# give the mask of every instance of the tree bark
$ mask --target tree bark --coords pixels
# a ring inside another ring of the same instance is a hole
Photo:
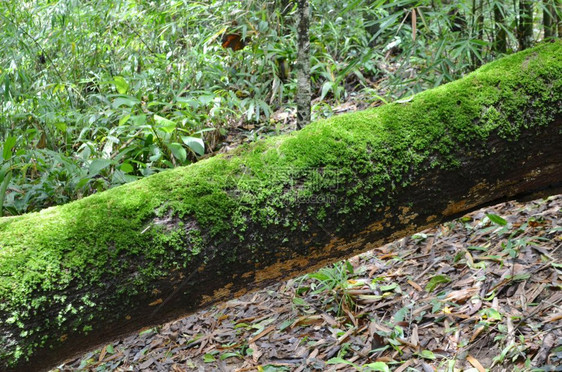
[[[474,0],[473,3],[474,8],[473,11],[474,23],[473,31],[477,36],[478,40],[484,41],[484,16],[483,9],[484,7],[483,0],[478,1]],[[472,54],[472,64],[474,68],[478,67],[482,65],[482,61],[484,57],[484,46],[482,45],[477,47],[478,51],[478,55],[475,53]]]
[[[562,42],[544,44],[487,65],[459,81],[416,95],[413,99],[313,123],[294,134],[271,138],[192,165],[168,171],[71,203],[32,214],[0,219],[0,370],[34,371],[47,368],[75,354],[147,326],[161,324],[218,301],[222,301],[343,259],[456,217],[474,209],[513,198],[552,194],[562,191]]]
[[[558,24],[558,37],[561,38],[562,38],[562,0],[556,0],[555,6],[556,14],[556,20]]]
[[[543,23],[544,39],[548,39],[555,36],[555,27],[556,23],[555,19],[556,19],[552,0],[543,0]]]
[[[494,26],[495,30],[494,34],[494,43],[493,47],[496,52],[503,53],[507,53],[507,34],[505,28],[505,11],[502,4],[498,2],[494,2]]]
[[[519,18],[518,29],[519,49],[522,50],[529,48],[532,44],[533,40],[533,4],[532,0],[519,0]]]
[[[297,0],[297,44],[298,48],[296,68],[297,72],[297,127],[300,129],[311,122],[311,93],[310,70],[310,40],[309,36],[310,16],[310,8],[308,0]]]

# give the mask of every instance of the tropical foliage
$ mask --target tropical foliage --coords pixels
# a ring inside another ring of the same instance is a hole
[[[297,52],[294,25],[294,4],[289,0],[262,1],[186,0],[145,1],[141,0],[29,0],[0,2],[0,157],[0,213],[15,215],[58,204],[146,176],[167,168],[188,164],[220,148],[225,135],[239,124],[253,122],[247,137],[256,138],[281,130],[275,113],[292,110],[297,83],[291,69]],[[419,0],[361,0],[331,1],[312,0],[311,73],[314,100],[313,119],[332,114],[332,106],[352,99],[374,105],[411,94],[452,80],[503,53],[510,53],[541,39],[560,35],[560,10],[554,1],[534,2]],[[223,48],[223,37],[235,35],[242,48]]]

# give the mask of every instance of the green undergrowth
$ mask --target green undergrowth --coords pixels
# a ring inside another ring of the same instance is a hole
[[[349,215],[363,210],[372,200],[363,195],[381,195],[379,207],[391,202],[382,198],[395,188],[411,184],[413,178],[429,167],[448,169],[459,166],[459,149],[481,149],[491,134],[514,141],[525,128],[545,126],[561,113],[562,89],[562,42],[540,46],[489,64],[463,79],[417,95],[410,100],[313,123],[301,131],[247,145],[230,154],[222,155],[188,166],[167,171],[61,206],[22,216],[0,219],[0,317],[2,324],[0,338],[0,365],[31,356],[36,348],[49,345],[58,336],[36,338],[44,329],[87,333],[95,324],[95,320],[82,319],[80,314],[96,305],[103,315],[105,305],[92,295],[69,299],[64,292],[71,287],[81,288],[83,293],[105,286],[109,277],[125,278],[118,289],[129,296],[150,290],[150,282],[174,268],[194,270],[202,260],[194,258],[211,243],[243,241],[245,229],[251,222],[265,227],[279,225],[294,229],[299,228],[299,216],[291,214],[291,208],[300,198],[312,195],[320,189],[347,196],[338,213]],[[58,317],[30,330],[34,317],[47,309],[58,309]],[[328,205],[316,204],[309,208],[321,218]],[[311,170],[323,168],[322,178],[318,181]],[[232,243],[230,255],[236,260],[236,245]],[[533,118],[525,117],[525,112],[532,112]],[[352,187],[357,176],[362,180]],[[128,277],[122,273],[136,272]]]

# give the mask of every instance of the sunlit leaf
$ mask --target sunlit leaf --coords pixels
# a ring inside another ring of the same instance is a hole
[[[114,81],[112,81],[118,92],[118,93],[122,94],[126,94],[128,90],[129,86],[129,85],[125,79],[123,77],[119,76],[115,76],[113,80]]]
[[[386,372],[390,372],[390,369],[386,363],[382,362],[373,362],[375,363],[371,363],[364,365],[362,371],[375,371]]]
[[[158,115],[154,115],[154,120],[155,122],[158,126],[158,128],[167,133],[172,133],[176,128],[176,123],[173,121],[165,118]]]

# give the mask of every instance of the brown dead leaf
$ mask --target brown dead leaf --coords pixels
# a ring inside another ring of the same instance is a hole
[[[418,291],[421,292],[423,291],[422,287],[418,285],[418,284],[411,280],[408,280],[407,283],[411,285],[413,287]]]
[[[271,332],[276,329],[276,325],[272,325],[266,328],[248,341],[249,343],[253,343],[261,338],[265,336]]]
[[[477,359],[470,355],[469,354],[466,358],[467,361],[480,372],[486,372],[486,370],[482,365]]]

